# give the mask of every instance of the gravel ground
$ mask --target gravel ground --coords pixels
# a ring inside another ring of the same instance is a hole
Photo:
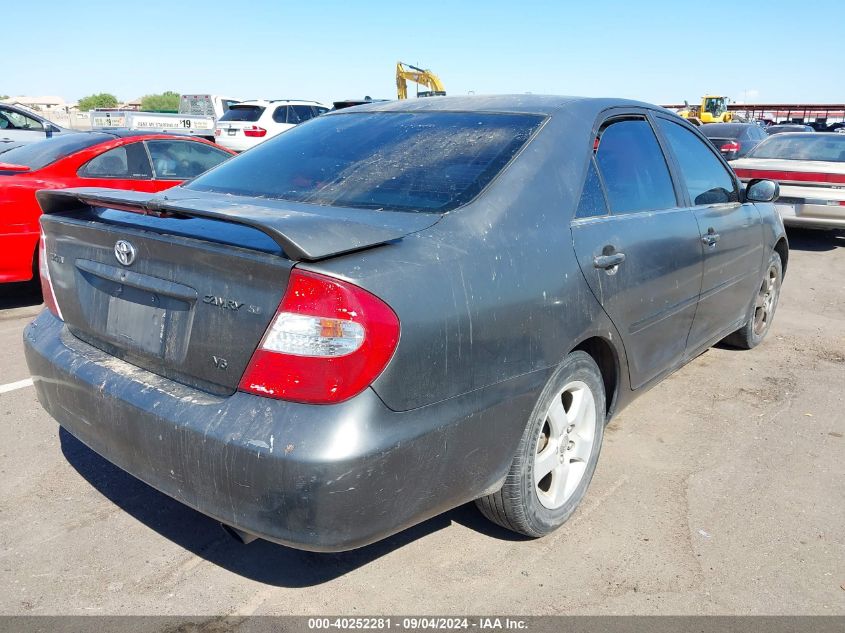
[[[524,540],[486,523],[472,505],[461,507],[372,546],[346,554],[324,555],[301,552],[261,541],[245,546],[230,540],[215,522],[175,502],[118,470],[63,432],[39,406],[31,385],[0,394],[0,614],[430,614],[845,614],[845,281],[845,234],[794,231],[789,234],[793,250],[777,316],[766,343],[750,352],[713,348],[636,401],[610,425],[595,479],[582,507],[561,530],[542,540]],[[40,310],[39,299],[24,286],[0,288],[0,386],[27,379],[20,335],[26,323]]]

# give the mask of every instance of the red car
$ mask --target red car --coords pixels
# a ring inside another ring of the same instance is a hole
[[[65,134],[0,152],[0,283],[27,281],[37,275],[37,249],[40,232],[39,222],[40,210],[35,195],[36,190],[88,186],[155,192],[175,186],[206,171],[229,158],[233,153],[205,140],[164,134],[140,134],[136,132],[109,131]]]

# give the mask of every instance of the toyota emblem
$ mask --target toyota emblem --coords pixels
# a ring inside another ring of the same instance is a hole
[[[125,240],[118,240],[114,247],[114,253],[116,258],[122,265],[127,266],[131,265],[135,261],[136,255],[135,247],[129,242]]]

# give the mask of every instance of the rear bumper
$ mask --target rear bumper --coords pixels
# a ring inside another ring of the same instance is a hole
[[[40,403],[65,429],[108,460],[167,495],[226,524],[268,540],[312,551],[341,551],[365,545],[495,489],[507,472],[528,413],[547,376],[542,371],[493,388],[406,413],[392,412],[370,389],[340,405],[312,406],[274,400],[241,393],[223,399],[178,384],[110,356],[73,337],[59,320],[45,310],[24,332],[25,353]]]
[[[256,138],[244,137],[242,134],[237,136],[228,136],[224,128],[222,135],[214,137],[216,144],[233,151],[241,152],[251,148],[263,141],[266,138]]]
[[[845,228],[845,206],[828,204],[823,200],[817,201],[806,200],[790,202],[777,202],[776,206],[785,226],[829,229],[834,228]]]

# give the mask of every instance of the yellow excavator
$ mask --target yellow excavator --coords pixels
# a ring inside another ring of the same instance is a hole
[[[685,107],[678,112],[679,116],[688,120],[692,123],[696,125],[721,122],[729,122],[733,120],[733,114],[727,109],[728,98],[724,96],[710,95],[706,95],[701,98],[701,105],[690,106],[685,100]]]
[[[398,99],[408,99],[407,81],[412,81],[417,84],[427,87],[430,90],[424,91],[417,90],[416,97],[446,96],[445,89],[441,81],[432,71],[423,69],[401,62],[397,62],[396,69],[396,79]]]

